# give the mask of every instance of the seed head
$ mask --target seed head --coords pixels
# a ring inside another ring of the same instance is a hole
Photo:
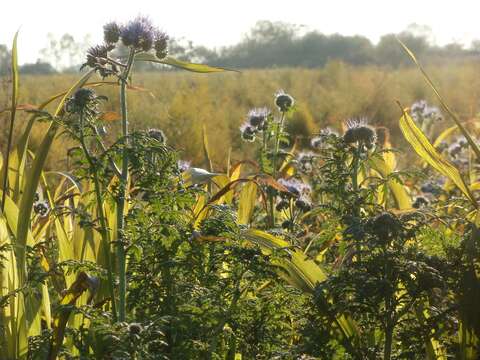
[[[118,41],[120,36],[120,32],[121,30],[119,25],[115,22],[112,22],[105,24],[103,28],[104,32],[104,39],[105,43],[110,44],[116,44]]]
[[[154,42],[155,34],[158,31],[147,17],[138,16],[138,17],[131,21],[121,28],[120,35],[123,44],[128,47],[132,47],[138,50],[149,51],[152,47]]]
[[[294,104],[294,100],[292,96],[286,93],[282,90],[279,90],[275,95],[275,104],[281,112],[285,112],[289,110]]]
[[[163,144],[165,144],[167,139],[163,131],[159,129],[152,129],[154,128],[147,130],[147,135],[151,138]]]

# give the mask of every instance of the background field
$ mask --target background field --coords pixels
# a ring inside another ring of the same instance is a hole
[[[279,89],[284,89],[295,97],[298,109],[290,123],[290,130],[300,137],[306,137],[327,125],[340,130],[345,119],[360,116],[369,117],[371,125],[386,126],[391,129],[393,145],[403,148],[404,142],[397,125],[400,114],[396,100],[406,107],[418,99],[425,99],[436,105],[432,92],[425,83],[417,69],[413,68],[390,69],[372,66],[359,67],[339,62],[330,62],[322,69],[292,68],[288,69],[246,70],[239,73],[232,73],[204,75],[179,72],[146,72],[135,75],[133,84],[149,91],[129,91],[129,102],[132,129],[160,128],[164,130],[172,146],[183,151],[182,157],[198,164],[202,162],[202,127],[205,123],[211,146],[215,168],[224,168],[230,146],[234,161],[250,157],[251,148],[240,140],[238,128],[251,107],[272,106],[273,94]],[[428,66],[427,70],[449,103],[465,122],[479,113],[480,74],[478,62],[469,61],[455,64]],[[78,78],[78,74],[59,74],[55,75],[23,75],[20,80],[20,102],[37,105],[53,95],[68,88]],[[61,168],[66,166],[64,159],[69,144],[60,136],[50,154],[49,167]],[[100,93],[107,95],[111,101],[106,103],[106,110],[116,110],[113,104],[117,103],[118,90],[114,85],[97,88]],[[4,83],[0,90],[1,107],[8,107],[6,92],[9,84]],[[40,140],[44,126],[39,123],[34,134],[33,149]],[[119,124],[110,121],[106,127],[112,137]],[[1,120],[3,141],[7,122]],[[18,132],[24,121],[17,121]]]

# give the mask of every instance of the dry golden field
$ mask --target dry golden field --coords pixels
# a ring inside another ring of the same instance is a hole
[[[413,101],[424,99],[436,105],[435,97],[416,68],[390,69],[371,67],[354,67],[343,63],[333,62],[321,69],[303,69],[299,68],[258,70],[247,70],[240,73],[198,74],[175,72],[136,73],[133,84],[143,89],[129,92],[130,126],[135,130],[157,127],[164,130],[169,140],[169,144],[183,152],[182,157],[198,163],[203,159],[202,144],[202,125],[206,126],[215,167],[223,168],[230,147],[233,159],[240,160],[251,155],[249,145],[240,141],[238,128],[251,107],[272,106],[273,95],[279,89],[284,89],[296,98],[297,111],[290,123],[290,131],[300,136],[307,136],[327,126],[340,129],[344,120],[353,117],[366,116],[372,125],[388,126],[391,130],[393,144],[402,147],[404,141],[399,132],[397,124],[400,113],[396,100],[408,107]],[[479,64],[471,62],[429,66],[427,70],[450,105],[464,121],[471,119],[479,112],[480,80]],[[44,76],[23,76],[20,80],[20,103],[38,105],[51,96],[69,87],[79,75],[72,74]],[[50,167],[62,167],[68,145],[60,137],[50,154]],[[116,86],[104,86],[97,90],[111,99],[106,104],[106,110],[116,110],[113,104],[117,103],[118,90]],[[1,107],[8,107],[8,96],[3,85],[0,91]],[[40,140],[43,127],[41,123],[35,132],[33,147]],[[112,122],[107,124],[107,131],[114,133],[118,124]],[[18,132],[23,121],[17,121]]]

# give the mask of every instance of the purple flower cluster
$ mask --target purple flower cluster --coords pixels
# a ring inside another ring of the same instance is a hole
[[[249,111],[247,116],[247,120],[240,126],[241,135],[243,140],[251,142],[255,141],[256,134],[265,130],[268,128],[268,121],[271,115],[271,113],[269,109],[265,107],[260,108],[255,108]]]
[[[424,100],[419,100],[411,105],[410,109],[412,117],[415,121],[421,124],[425,121],[439,121],[444,119],[440,111],[437,107],[428,105],[428,103]]]

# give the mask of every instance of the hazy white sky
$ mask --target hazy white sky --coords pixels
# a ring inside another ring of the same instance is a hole
[[[362,34],[376,42],[382,34],[402,31],[411,23],[431,26],[439,45],[454,41],[469,45],[472,39],[480,39],[480,0],[394,0],[316,0],[242,0],[238,1],[220,0],[181,0],[175,1],[153,0],[115,1],[107,0],[16,0],[3,2],[0,6],[0,43],[10,44],[15,30],[21,26],[21,34],[19,38],[19,59],[21,63],[35,61],[39,55],[39,50],[47,46],[47,33],[53,33],[59,36],[65,33],[70,33],[78,40],[91,33],[93,42],[100,42],[102,38],[102,24],[112,20],[125,21],[139,14],[147,15],[162,29],[173,37],[184,37],[192,40],[197,44],[212,46],[228,45],[239,41],[244,33],[259,20],[283,21],[303,25],[310,29],[316,29],[326,34],[339,33],[347,35]]]

